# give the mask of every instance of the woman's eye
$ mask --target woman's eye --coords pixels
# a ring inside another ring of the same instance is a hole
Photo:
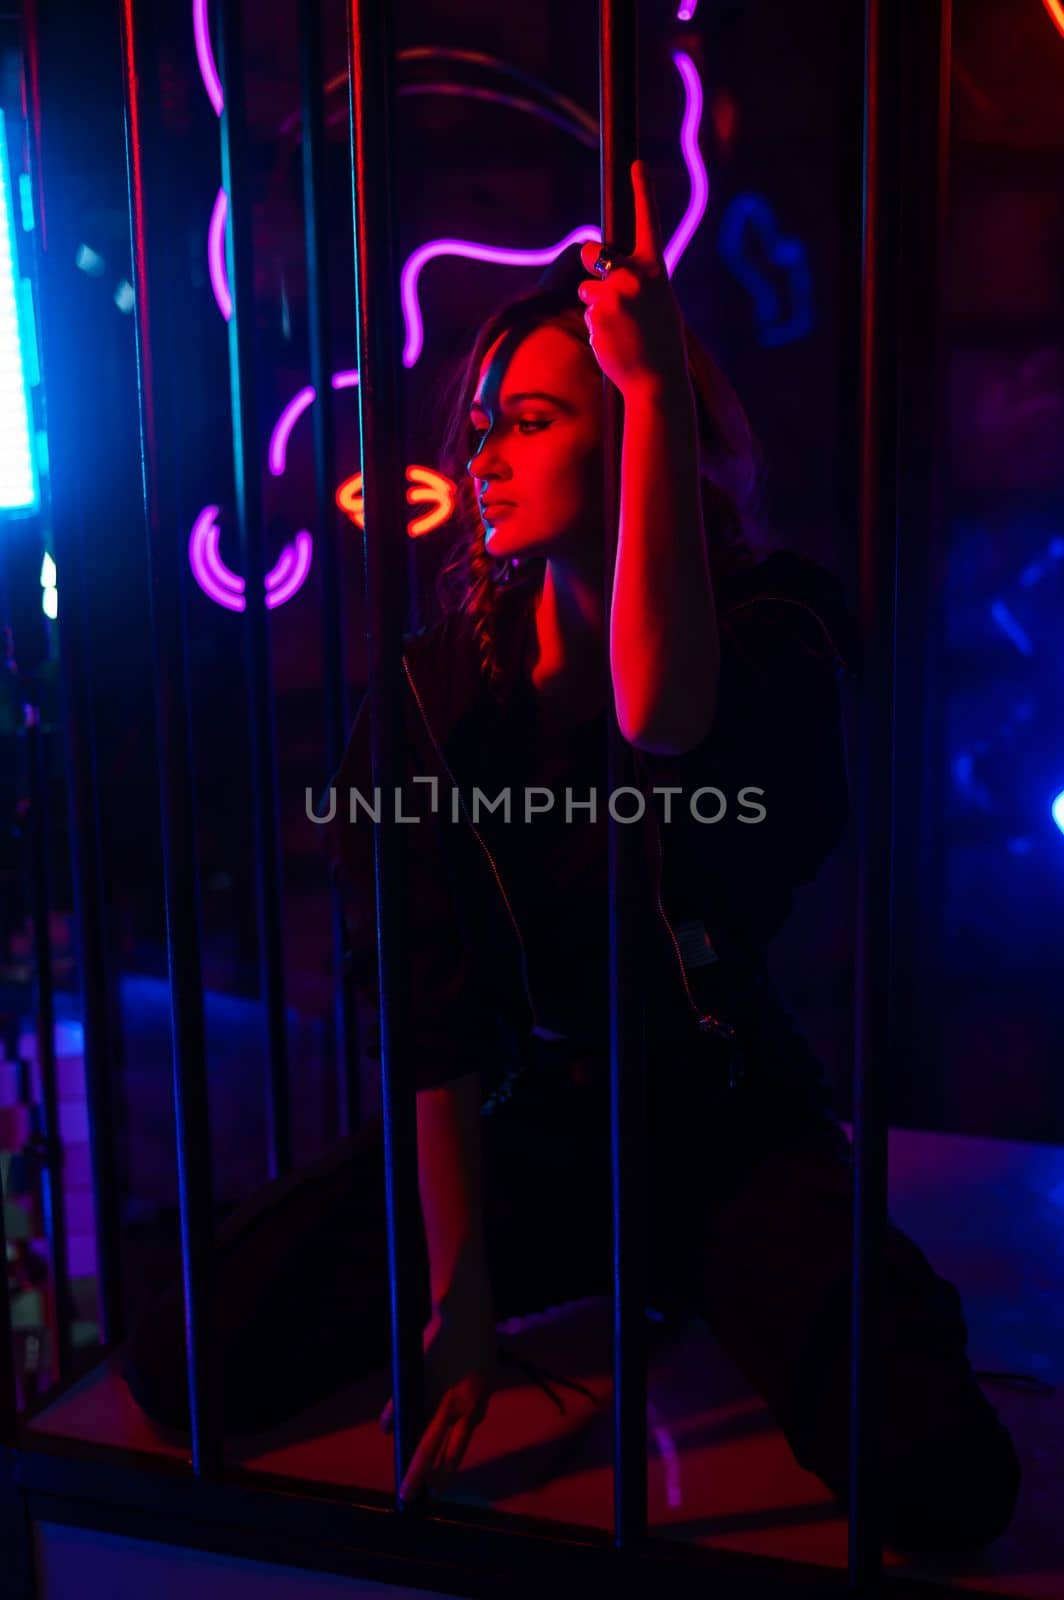
[[[514,425],[520,433],[537,433],[551,425],[551,419],[521,419]],[[487,434],[488,429],[470,424],[470,434],[471,448],[478,448]]]

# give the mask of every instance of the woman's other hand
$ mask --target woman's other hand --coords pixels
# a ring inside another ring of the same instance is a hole
[[[435,1309],[423,1332],[426,1410],[430,1418],[400,1486],[400,1498],[410,1501],[426,1486],[440,1491],[450,1484],[475,1430],[486,1413],[498,1371],[494,1303],[487,1275],[479,1271],[448,1295],[446,1303]],[[389,1399],[378,1421],[385,1434],[393,1431],[394,1400]]]
[[[651,177],[646,163],[639,161],[631,166],[635,219],[635,248],[629,256],[617,256],[617,263],[604,278],[593,276],[579,285],[578,295],[587,308],[584,314],[592,350],[603,373],[626,395],[644,386],[686,378],[687,362],[681,311],[672,289],[664,259],[661,232]],[[602,247],[591,240],[581,247],[581,262],[590,273]]]

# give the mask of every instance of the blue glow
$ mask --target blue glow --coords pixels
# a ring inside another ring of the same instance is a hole
[[[728,205],[720,225],[718,240],[721,255],[738,281],[747,289],[753,299],[758,328],[758,343],[771,348],[795,341],[810,332],[813,326],[812,279],[807,250],[801,240],[782,236],[770,203],[759,195],[739,195]]]
[[[34,230],[35,224],[32,185],[29,173],[21,173],[19,180],[19,191],[22,227],[24,233],[28,233]]]
[[[1034,647],[1028,635],[1006,605],[1000,601],[995,601],[991,606],[991,615],[998,626],[1015,645],[1022,655],[1033,656]]]
[[[15,241],[14,196],[11,184],[4,113],[0,110],[0,510],[33,511],[39,502],[31,434],[32,426],[20,321],[21,288],[17,273]]]
[[[1064,833],[1064,789],[1056,797],[1052,804],[1051,810],[1053,818],[1061,832]]]

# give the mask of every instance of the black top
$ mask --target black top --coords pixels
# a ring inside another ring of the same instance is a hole
[[[596,789],[605,803],[605,713],[563,733],[544,738],[526,664],[536,585],[525,582],[505,594],[499,610],[500,692],[484,682],[474,632],[459,612],[403,640],[409,691],[403,698],[408,760],[416,773],[441,774],[471,799],[473,784],[492,797],[509,784],[520,809],[511,826],[482,808],[477,831],[494,858],[489,865],[469,829],[438,816],[408,830],[409,871],[416,890],[404,903],[411,988],[411,1046],[419,1088],[473,1071],[492,1072],[499,1061],[499,1022],[518,1036],[533,1026],[602,1040],[608,1017],[607,813],[592,823],[585,809],[565,824],[564,791]],[[804,557],[780,550],[715,587],[721,631],[721,669],[713,727],[695,749],[673,757],[634,751],[635,779],[659,817],[657,860],[650,826],[638,829],[654,878],[660,869],[662,903],[683,946],[684,970],[652,897],[647,963],[649,1026],[691,1030],[696,1018],[684,989],[685,976],[701,1011],[740,1021],[751,974],[763,970],[764,950],[789,913],[794,885],[809,882],[844,834],[848,812],[848,782],[838,688],[840,675],[860,667],[860,638],[837,578]],[[377,969],[373,832],[364,819],[348,821],[346,798],[349,784],[371,793],[370,734],[365,695],[333,783],[339,800],[325,833],[343,905],[355,981],[375,992]],[[764,796],[765,816],[758,826],[745,826],[737,803],[717,825],[700,826],[679,806],[668,824],[653,794],[658,786],[678,785],[685,794],[709,784],[734,797],[748,785]],[[695,972],[682,924],[709,932],[720,960]],[[524,784],[545,784],[557,793],[553,808],[523,823]],[[517,943],[498,887],[502,882],[526,950],[524,967],[537,1016],[530,1019]]]
[[[534,611],[531,594],[521,593],[506,598],[516,611],[504,663],[507,687],[501,713],[505,726],[505,768],[511,780],[511,821],[506,824],[501,812],[481,814],[477,825],[499,863],[525,946],[527,977],[539,1029],[583,1044],[605,1047],[608,1042],[608,845],[607,722],[605,709],[563,731],[546,728],[528,673],[528,646]],[[676,957],[659,916],[655,915],[647,948],[647,1023],[655,1034],[691,1032],[694,1018],[683,992]],[[527,789],[549,789],[554,804],[537,795],[527,823],[524,808]],[[594,817],[585,802],[593,794],[596,800]],[[623,815],[630,815],[634,803],[629,796]]]

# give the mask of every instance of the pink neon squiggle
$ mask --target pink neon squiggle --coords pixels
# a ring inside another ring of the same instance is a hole
[[[357,369],[347,369],[335,373],[330,381],[333,389],[339,391],[358,386],[359,376]]]
[[[544,250],[525,250],[483,245],[456,239],[434,239],[412,252],[401,272],[400,294],[406,334],[402,360],[406,368],[414,367],[424,348],[424,329],[418,297],[418,282],[422,269],[431,260],[444,255],[518,267],[545,266],[574,243],[601,239],[600,229],[588,225],[574,230],[559,243]],[[708,177],[698,144],[704,101],[701,81],[691,56],[678,50],[672,55],[685,89],[685,107],[680,136],[681,150],[691,183],[691,196],[681,221],[663,252],[670,278],[706,212],[709,195]]]
[[[212,210],[208,230],[208,263],[210,280],[215,299],[223,318],[228,322],[232,314],[232,299],[229,286],[225,255],[225,239],[228,209],[228,199],[224,188],[219,188]]]
[[[287,577],[266,595],[266,609],[274,609],[287,602],[301,589],[309,573],[312,559],[312,541],[310,533],[306,530],[300,530],[295,537],[295,555],[293,568]],[[292,546],[286,546],[286,552],[291,551]]]
[[[274,426],[268,446],[268,465],[270,473],[276,477],[282,476],[286,468],[286,455],[289,439],[297,421],[315,400],[317,391],[309,384],[297,392],[283,409]]]
[[[682,152],[691,183],[691,196],[683,217],[663,253],[668,273],[671,279],[677,265],[704,216],[708,205],[709,193],[708,176],[699,145],[699,135],[703,110],[703,89],[697,70],[690,56],[680,51],[674,51],[672,57],[684,83],[686,102],[680,137]]]
[[[406,334],[402,359],[405,367],[412,368],[419,358],[424,346],[424,331],[417,291],[418,279],[423,268],[430,260],[446,255],[501,265],[523,267],[546,266],[574,243],[601,239],[600,229],[586,226],[575,229],[557,244],[540,250],[516,249],[480,244],[471,241],[447,238],[430,241],[412,252],[401,272],[400,291]]]
[[[682,0],[677,13],[677,20],[686,22],[692,20],[695,14],[697,7],[697,0]]]
[[[220,507],[208,504],[195,520],[189,539],[189,559],[196,581],[204,592],[217,603],[230,610],[241,612],[245,609],[244,582],[223,565],[218,552],[218,531],[216,520]]]
[[[203,84],[215,114],[220,117],[224,106],[223,91],[214,57],[209,28],[208,11],[208,0],[193,0],[192,13],[196,54]]]

